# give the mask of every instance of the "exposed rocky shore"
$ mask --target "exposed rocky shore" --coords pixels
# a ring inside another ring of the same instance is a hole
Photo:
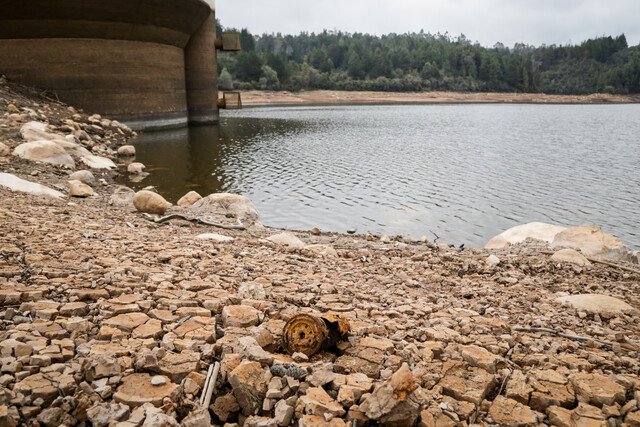
[[[386,92],[350,91],[313,90],[295,93],[282,91],[243,91],[242,96],[242,102],[244,106],[273,106],[286,105],[290,106],[319,105],[350,105],[373,104],[436,104],[459,103],[512,103],[535,104],[597,104],[620,103],[640,103],[640,95],[616,95],[603,93],[587,95],[555,95],[535,93],[477,93],[469,92],[465,93],[455,92]]]
[[[129,144],[135,134],[119,123],[86,114],[0,81],[0,425],[190,426],[342,426],[346,425],[433,426],[497,425],[510,426],[640,426],[640,274],[636,255],[626,251],[618,240],[593,228],[567,229],[533,226],[512,230],[492,240],[489,249],[463,249],[384,236],[347,236],[314,230],[290,232],[265,228],[251,202],[242,196],[189,194],[173,207],[151,189],[137,193],[114,184],[115,173],[144,173]],[[281,343],[286,321],[301,313],[339,316],[351,326],[348,339],[309,357],[302,353],[286,354]],[[215,379],[209,405],[200,405],[208,377]],[[209,375],[217,362],[218,376]]]

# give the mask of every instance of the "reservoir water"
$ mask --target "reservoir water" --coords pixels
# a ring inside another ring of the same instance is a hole
[[[536,220],[564,225],[596,224],[620,238],[631,248],[640,249],[640,105],[490,105],[365,106],[258,108],[224,113],[219,126],[144,134],[136,141],[137,161],[144,163],[151,175],[139,183],[123,182],[137,189],[153,184],[172,203],[191,189],[205,195],[218,191],[245,194],[257,205],[265,225],[303,230],[316,226],[325,231],[341,231],[356,227],[358,233],[401,235],[458,244],[481,246],[491,237],[512,226]]]

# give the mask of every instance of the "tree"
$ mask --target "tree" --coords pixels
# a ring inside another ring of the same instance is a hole
[[[252,34],[251,34],[246,28],[241,30],[240,35],[240,40],[241,46],[243,51],[250,52],[255,50],[255,44],[256,46],[255,40]]]
[[[273,69],[267,65],[262,65],[262,75],[261,82],[263,79],[264,85],[263,89],[270,90],[278,90],[280,87],[280,83],[277,72]]]
[[[262,67],[263,63],[261,57],[254,51],[249,52],[239,52],[236,57],[236,76],[239,80],[249,82],[259,80],[262,75]]]
[[[221,90],[233,90],[233,79],[231,75],[227,69],[223,68],[218,81],[218,85]]]

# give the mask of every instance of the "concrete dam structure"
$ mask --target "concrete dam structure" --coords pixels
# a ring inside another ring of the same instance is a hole
[[[228,50],[240,49],[232,36],[216,42],[215,10],[213,6],[202,0],[0,0],[0,73],[17,82],[52,92],[62,101],[82,108],[89,113],[96,113],[120,120],[137,129],[185,126],[189,123],[214,123],[218,120],[216,46],[223,48],[223,40],[229,45]]]

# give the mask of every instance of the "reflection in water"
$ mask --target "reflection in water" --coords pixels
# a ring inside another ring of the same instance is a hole
[[[640,161],[640,105],[587,106],[527,105],[433,105],[429,106],[385,106],[314,108],[260,108],[227,113],[219,127],[198,127],[176,131],[143,134],[137,142],[137,160],[145,164],[151,175],[140,183],[122,182],[137,189],[152,184],[173,203],[190,189],[205,195],[214,192],[236,192],[249,196],[257,206],[266,225],[306,229],[315,226],[325,230],[343,231],[354,226],[358,231],[439,238],[443,241],[477,247],[504,229],[533,220],[568,225],[596,223],[637,249],[640,245],[636,219],[640,201],[638,165]]]

